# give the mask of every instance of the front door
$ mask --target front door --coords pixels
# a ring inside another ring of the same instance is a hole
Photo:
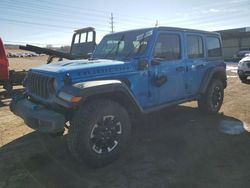
[[[156,40],[153,52],[153,58],[151,62],[150,71],[149,69],[150,75],[150,88],[152,95],[156,97],[157,104],[162,104],[179,100],[185,98],[186,94],[187,94],[186,89],[186,68],[185,61],[183,61],[182,38],[182,33],[174,32],[159,32]]]

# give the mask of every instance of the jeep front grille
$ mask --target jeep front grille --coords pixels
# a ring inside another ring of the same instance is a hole
[[[42,98],[47,99],[49,98],[49,93],[50,89],[49,89],[53,80],[53,78],[49,77],[40,74],[34,73],[32,73],[28,75],[27,81],[27,85],[29,93],[32,95],[38,96]]]

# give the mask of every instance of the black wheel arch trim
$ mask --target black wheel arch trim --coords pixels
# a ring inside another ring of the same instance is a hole
[[[86,98],[93,97],[93,96],[109,94],[111,95],[118,92],[120,93],[128,99],[139,112],[143,112],[143,110],[136,100],[133,94],[128,87],[123,81],[117,80],[98,80],[94,81],[87,81],[81,82],[68,86],[63,87],[58,93],[56,99],[56,103],[65,107],[70,108],[80,104],[73,104],[70,102],[64,100],[59,97],[59,93],[62,92],[66,93],[73,96],[79,96],[83,97],[83,103]]]
[[[224,67],[214,67],[212,68],[207,71],[205,76],[201,84],[200,89],[200,93],[203,94],[205,93],[209,85],[211,80],[215,78],[221,79],[223,83],[225,89],[227,86],[227,78],[226,71]]]

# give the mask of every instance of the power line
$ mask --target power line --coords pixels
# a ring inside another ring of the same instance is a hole
[[[87,26],[92,25],[93,22],[96,23],[93,25],[103,27],[108,27],[108,20],[104,16],[100,17],[97,18],[92,16],[91,19],[81,18],[77,19],[73,18],[71,20],[67,19],[71,16],[65,14],[59,13],[61,14],[56,14],[53,12],[42,9],[41,9],[38,11],[35,10],[37,9],[33,9],[29,7],[28,8],[28,13],[35,13],[31,16],[31,15],[28,16],[26,11],[24,11],[27,7],[28,6],[24,6],[23,8],[17,5],[15,7],[11,6],[7,7],[7,9],[10,7],[12,7],[11,11],[18,12],[20,12],[21,11],[23,15],[29,19],[32,19],[37,18],[39,21],[40,22],[44,20],[44,21],[48,21],[50,22],[54,20],[56,20],[63,23],[70,23],[70,25],[75,24],[81,24],[80,28],[84,24],[89,25]],[[104,19],[107,20],[106,23],[107,23],[105,26],[104,22],[105,23]],[[71,26],[72,28],[75,27],[79,28],[79,26]],[[42,17],[49,17],[49,19],[46,19]],[[25,20],[23,21],[29,22],[29,20]],[[39,14],[39,16],[35,15],[34,14]],[[102,20],[98,21],[96,20],[100,19]],[[3,12],[7,10],[5,9],[4,9]],[[95,21],[90,21],[94,19]],[[104,31],[105,31],[105,29],[101,29]],[[11,15],[13,14],[8,14]],[[85,14],[84,17],[86,16]],[[50,24],[53,25],[55,24]],[[14,7],[14,11],[13,9]],[[62,19],[63,17],[63,21]],[[79,19],[79,23],[78,21]]]
[[[55,2],[54,1],[52,2],[47,0],[43,0],[39,2],[46,2],[50,4],[50,5],[52,4],[57,6],[57,8],[59,4],[59,6],[63,6],[69,8],[73,8],[75,10],[79,10],[83,11],[82,10],[90,12],[100,13],[105,14],[111,14],[109,13],[111,12],[98,9],[95,9],[82,7],[78,7],[67,4]],[[120,17],[129,18],[127,17],[135,18],[131,16],[132,15],[120,14],[119,12]],[[137,19],[141,19],[139,20],[144,21],[145,19],[149,19],[153,20],[153,18],[137,17]]]
[[[22,18],[32,19],[36,18],[34,19],[40,20],[44,20],[52,22],[59,22],[71,24],[90,25],[92,24],[90,22],[86,22],[86,20],[82,21],[81,21],[77,19],[72,19],[74,20],[70,19],[72,20],[67,19],[68,17],[63,18],[61,17],[57,17],[51,16],[47,14],[43,14],[42,16],[38,15],[32,15],[32,16],[30,15],[26,12],[15,11],[11,10],[15,13],[18,13],[19,16],[22,16]],[[95,25],[103,27],[108,27],[107,25],[98,23],[95,23]],[[2,12],[3,15],[5,11],[6,10],[0,12]],[[103,23],[102,21],[101,23]]]
[[[75,10],[81,10],[90,11],[94,12],[92,11],[103,13],[109,13],[108,11],[98,10],[99,9],[86,8],[77,6],[73,6],[68,4],[61,3],[48,0],[40,0],[40,2],[46,2],[51,5],[62,6],[69,8],[71,8]],[[28,1],[30,4],[30,0]]]
[[[168,24],[173,23],[177,24],[176,23],[189,21],[192,23],[197,23],[193,21],[196,20],[203,19],[201,14],[199,12],[197,13],[193,13],[190,15],[194,15],[199,14],[197,18],[197,15],[196,18],[195,18],[190,21],[190,19],[174,19],[173,21],[167,22],[163,22],[161,23],[166,23]],[[121,20],[121,23],[123,25],[129,25],[134,26],[143,25],[141,26],[149,25],[153,25],[152,23],[148,23],[147,21],[147,25],[145,21],[143,24],[140,20],[140,22],[138,21],[135,20],[137,19],[133,18],[135,22],[138,22],[136,23],[131,23],[131,21],[128,22],[130,23],[124,22],[122,20],[132,20],[128,18],[126,19],[121,18],[119,19],[119,14],[118,16],[118,20],[120,20]],[[99,18],[97,17],[98,16],[94,17],[94,19],[95,19]],[[43,10],[41,11],[49,11],[47,10],[41,9]],[[50,14],[52,13],[51,11]],[[100,25],[102,24],[97,24]],[[91,17],[93,18],[93,16]],[[97,22],[96,20],[95,22]],[[139,24],[137,23],[139,22]],[[36,5],[37,7],[37,4]],[[235,9],[235,6],[234,7]],[[29,8],[30,10],[30,7]],[[54,12],[54,9],[53,10]],[[119,22],[118,23],[119,25]]]
[[[10,2],[7,0],[3,3],[7,3],[9,7],[14,8],[12,7],[19,8],[27,9],[29,11],[33,9],[34,10],[42,11],[50,14],[52,13],[59,15],[72,16],[72,14],[67,14],[67,12],[66,13],[64,8],[64,10],[60,9],[60,7],[55,8],[51,8],[51,7],[32,3],[32,5],[29,1],[29,6],[23,5],[18,4],[14,5],[13,4],[10,0]],[[101,13],[95,14],[98,12],[89,10],[88,13],[84,13],[85,18],[86,17],[90,17],[90,18],[95,20],[99,19],[99,20],[103,19],[104,15],[103,15],[104,13],[99,14]],[[131,20],[132,18],[133,20],[137,20],[140,22],[145,22],[145,20],[154,20],[151,18],[137,18],[126,15],[127,16],[123,15],[120,14],[119,17],[125,17],[120,19],[125,20],[132,21]],[[105,15],[110,14],[110,13],[105,11]],[[65,5],[67,8],[67,10],[71,6]],[[81,15],[83,12],[80,8],[81,12],[78,11]],[[74,8],[74,13],[77,12],[76,8],[75,10]],[[64,11],[64,13],[63,14],[60,12]],[[96,15],[94,18],[93,15]],[[130,20],[128,19],[130,17],[131,19]],[[84,10],[86,10],[85,8]],[[102,12],[104,12],[103,10]],[[76,15],[75,13],[74,15]],[[79,7],[78,8],[79,10]]]
[[[47,11],[61,13],[61,11],[64,11],[64,13],[70,12],[69,11],[70,8],[75,13],[84,14],[82,13],[89,15],[89,14],[94,15],[101,16],[106,15],[106,17],[109,13],[110,12],[102,13],[96,11],[90,10],[89,10],[82,8],[79,9],[79,7],[77,8],[71,8],[70,4],[69,4],[62,6],[56,6],[55,8],[52,6],[50,5],[53,5],[53,2],[48,2],[49,6],[44,4],[41,4],[41,1],[38,1],[34,2],[28,1],[27,3],[23,3],[23,1],[21,0],[14,0],[20,4],[13,4],[13,1],[9,0],[4,0],[6,1],[2,3],[12,4],[10,5],[13,6],[19,6],[26,9],[34,8],[38,10],[45,10]]]
[[[23,12],[27,12],[29,13],[31,12],[35,14],[39,14],[44,13],[42,14],[57,16],[55,17],[61,16],[69,18],[69,17],[73,19],[76,15],[78,17],[83,15],[85,19],[88,18],[88,20],[95,20],[101,22],[105,21],[105,17],[104,15],[100,16],[97,16],[93,17],[94,13],[90,14],[91,13],[85,14],[87,13],[81,14],[83,13],[75,14],[75,10],[73,15],[72,13],[62,9],[57,11],[58,10],[52,9],[53,10],[46,8],[41,8],[41,7],[37,5],[38,6],[34,6],[28,5],[30,6],[20,5],[18,4],[14,5],[10,2],[5,2],[5,3],[7,7],[3,7],[5,8],[2,10],[10,9],[11,11],[16,10]],[[108,17],[108,14],[105,16]]]
[[[210,25],[215,26],[224,23],[232,22],[234,20],[243,19],[239,16],[246,16],[250,14],[247,12],[237,12],[237,7],[242,7],[242,5],[246,5],[244,7],[246,10],[250,4],[242,3],[236,3],[219,6],[223,4],[219,2],[204,6],[196,6],[188,10],[193,12],[188,14],[189,18],[181,17],[182,18],[171,19],[167,22],[163,21],[163,18],[155,20],[153,17],[149,18],[134,17],[121,14],[117,14],[115,18],[115,24],[114,19],[113,12],[111,13],[110,22],[108,22],[110,13],[108,11],[104,11],[93,9],[89,9],[56,2],[53,1],[51,2],[47,0],[35,1],[30,0],[25,2],[19,0],[15,0],[24,4],[13,4],[13,1],[7,0],[2,0],[8,7],[0,7],[0,9],[4,8],[1,12],[9,10],[15,13],[19,12],[19,17],[21,12],[23,16],[18,19],[6,18],[0,18],[3,22],[25,25],[32,25],[33,27],[50,28],[66,33],[61,29],[69,29],[71,30],[76,29],[78,24],[84,24],[94,22],[94,25],[102,27],[96,31],[110,32],[108,30],[109,24],[113,33],[114,31],[114,26],[116,31],[118,31],[122,29],[126,30],[130,27],[149,27],[157,26],[160,24],[158,23],[170,25],[174,23],[177,27],[180,23],[182,28],[185,24],[189,27],[205,27]],[[214,15],[209,14],[204,14],[204,11],[209,11],[212,7],[221,7],[217,10],[224,11],[228,10],[231,8],[235,10],[229,14],[225,14],[221,15],[219,12],[214,13]],[[48,23],[42,23],[43,19],[48,22],[60,22],[60,24]],[[47,2],[48,4],[54,6],[46,6],[40,2]],[[29,21],[28,19],[33,19],[36,18],[39,22],[33,21]],[[9,16],[13,14],[2,14]],[[206,7],[211,8],[206,10],[204,8]],[[107,26],[107,30],[103,29]],[[27,15],[28,12],[31,15]],[[66,22],[69,25],[65,25]],[[64,5],[66,9],[63,8]],[[26,20],[23,20],[24,17]],[[107,24],[106,26],[105,21]]]
[[[52,2],[44,0],[42,1],[44,2],[48,2],[50,6],[51,4],[56,5],[61,5],[56,7],[58,8],[59,7],[60,9],[60,6],[67,6],[67,10],[69,8],[74,8],[74,10],[75,12],[75,9],[80,10],[85,9],[83,10],[87,11],[91,12],[91,16],[92,15],[97,12],[104,14],[102,13],[109,13],[106,11],[94,9],[88,9],[80,7],[73,6],[66,4],[64,4],[56,2]],[[200,13],[200,7],[205,8],[203,7],[208,7],[215,6],[223,4],[224,3],[219,2],[215,3],[211,4],[213,5],[208,5],[196,6],[193,8],[189,10],[198,10],[198,8]],[[132,22],[130,21],[132,20],[128,18],[132,16],[123,16],[127,18],[126,19],[122,18],[119,19],[121,20],[130,20],[129,22]],[[151,19],[151,20],[154,18],[139,18],[144,20],[143,21]],[[235,4],[241,4],[241,2],[237,2],[239,3],[233,3],[234,8],[235,6]],[[38,6],[38,4],[33,2],[33,6],[34,5]],[[118,17],[124,17],[120,14],[118,14]],[[137,19],[138,21],[138,18],[133,17],[132,19],[135,20]],[[47,7],[51,9],[51,7],[48,7],[47,5]],[[30,0],[29,3],[30,5]],[[220,7],[222,6],[217,6]],[[53,11],[55,10],[54,8]],[[197,11],[192,11],[195,12]],[[142,22],[141,20],[140,22]]]
[[[35,22],[24,21],[12,19],[0,18],[0,20],[7,21],[7,22],[22,23],[24,24],[35,25],[48,27],[59,28],[64,28],[74,30],[79,28],[77,28],[69,27],[60,25],[50,24],[35,23]],[[98,29],[98,31],[101,31],[108,32],[108,30],[104,30]]]

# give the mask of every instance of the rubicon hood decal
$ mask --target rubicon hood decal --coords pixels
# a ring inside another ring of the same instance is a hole
[[[114,74],[112,73],[118,74],[126,72],[132,72],[136,70],[136,64],[133,62],[126,62],[113,60],[99,59],[97,60],[81,60],[65,61],[43,65],[38,67],[32,68],[32,71],[58,74],[64,74],[68,73],[73,77],[71,78],[76,79],[79,77],[85,77],[100,75],[107,75]]]

